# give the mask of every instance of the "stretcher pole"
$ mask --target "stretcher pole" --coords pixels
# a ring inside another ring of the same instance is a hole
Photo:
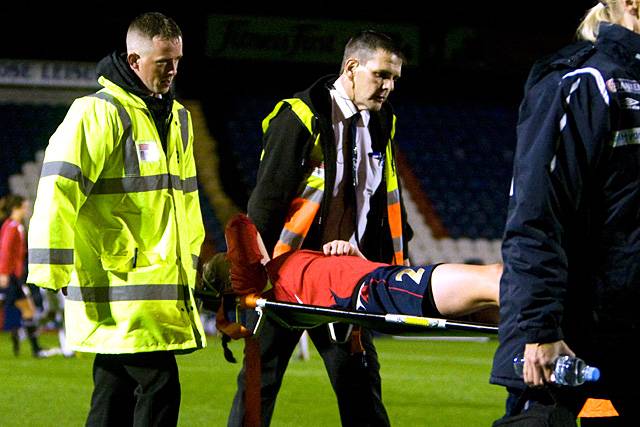
[[[493,326],[468,322],[458,322],[450,320],[438,318],[421,317],[396,314],[388,314],[384,316],[386,321],[389,323],[397,323],[401,324],[423,326],[427,328],[454,330],[471,331],[489,333],[497,333],[498,328]]]
[[[253,295],[248,295],[244,299],[242,304],[247,308],[254,308],[260,311],[283,310],[318,317],[318,324],[340,321],[359,324],[365,326],[370,326],[375,323],[401,326],[405,325],[410,329],[438,329],[468,331],[483,333],[496,334],[499,329],[495,326],[477,323],[451,320],[439,318],[423,317],[398,314],[378,314],[298,304],[272,301]],[[319,320],[324,317],[331,320],[325,321]]]

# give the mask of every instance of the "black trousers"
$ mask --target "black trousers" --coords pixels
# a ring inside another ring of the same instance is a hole
[[[168,351],[155,352],[130,354],[97,354],[94,361],[93,370],[94,388],[91,401],[91,408],[87,419],[86,426],[177,426],[181,394],[177,364],[173,353]]]
[[[308,330],[310,337],[323,360],[331,383],[337,398],[342,426],[390,426],[389,419],[381,398],[381,381],[379,371],[380,367],[370,331],[362,330],[362,343],[366,354],[358,353],[352,354],[350,342],[338,344],[331,342],[326,325]],[[274,409],[277,395],[281,385],[286,368],[302,332],[289,330],[278,325],[267,318],[257,338],[260,344],[261,362],[261,426],[269,426]],[[242,427],[245,410],[244,402],[246,359],[238,376],[236,393],[228,421],[228,427]]]

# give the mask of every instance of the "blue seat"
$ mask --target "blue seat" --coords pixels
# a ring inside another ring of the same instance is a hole
[[[0,168],[0,196],[9,192],[8,181],[9,176],[20,172],[23,163],[34,160],[36,151],[46,148],[50,137],[62,121],[69,107],[62,105],[58,106],[44,105],[10,104],[0,104],[0,145],[2,149],[2,160]]]
[[[506,218],[509,182],[511,178],[512,162],[515,145],[515,129],[518,110],[495,106],[469,105],[430,105],[417,102],[406,101],[394,105],[398,118],[396,139],[410,166],[419,180],[423,190],[427,194],[440,218],[452,237],[462,237],[500,239]]]

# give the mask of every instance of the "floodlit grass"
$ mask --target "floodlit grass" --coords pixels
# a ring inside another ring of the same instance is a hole
[[[376,343],[380,359],[383,384],[383,398],[393,426],[426,426],[447,427],[490,426],[492,421],[502,415],[506,395],[503,388],[487,384],[496,342],[447,342],[395,340],[389,337],[378,337]],[[0,333],[0,388],[5,398],[0,399],[0,426],[84,426],[92,388],[91,371],[93,355],[85,354],[69,359],[59,356],[39,360],[31,358],[28,343],[24,341],[22,354],[16,359],[11,352],[8,333]],[[178,357],[182,387],[182,401],[179,425],[186,427],[209,426],[224,426],[235,390],[235,382],[239,364],[230,364],[224,360],[218,338],[210,337],[208,349]],[[310,361],[304,362],[292,359],[285,377],[271,426],[340,426],[337,405],[321,359],[312,348]],[[51,333],[41,336],[44,346],[55,346],[57,341]],[[242,342],[233,342],[230,347],[239,360],[242,355]]]

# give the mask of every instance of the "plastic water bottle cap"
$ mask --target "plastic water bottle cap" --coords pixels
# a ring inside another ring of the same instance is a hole
[[[600,377],[600,372],[598,368],[594,367],[590,367],[585,370],[585,376],[584,374],[585,381],[589,381],[591,382],[598,381]]]

